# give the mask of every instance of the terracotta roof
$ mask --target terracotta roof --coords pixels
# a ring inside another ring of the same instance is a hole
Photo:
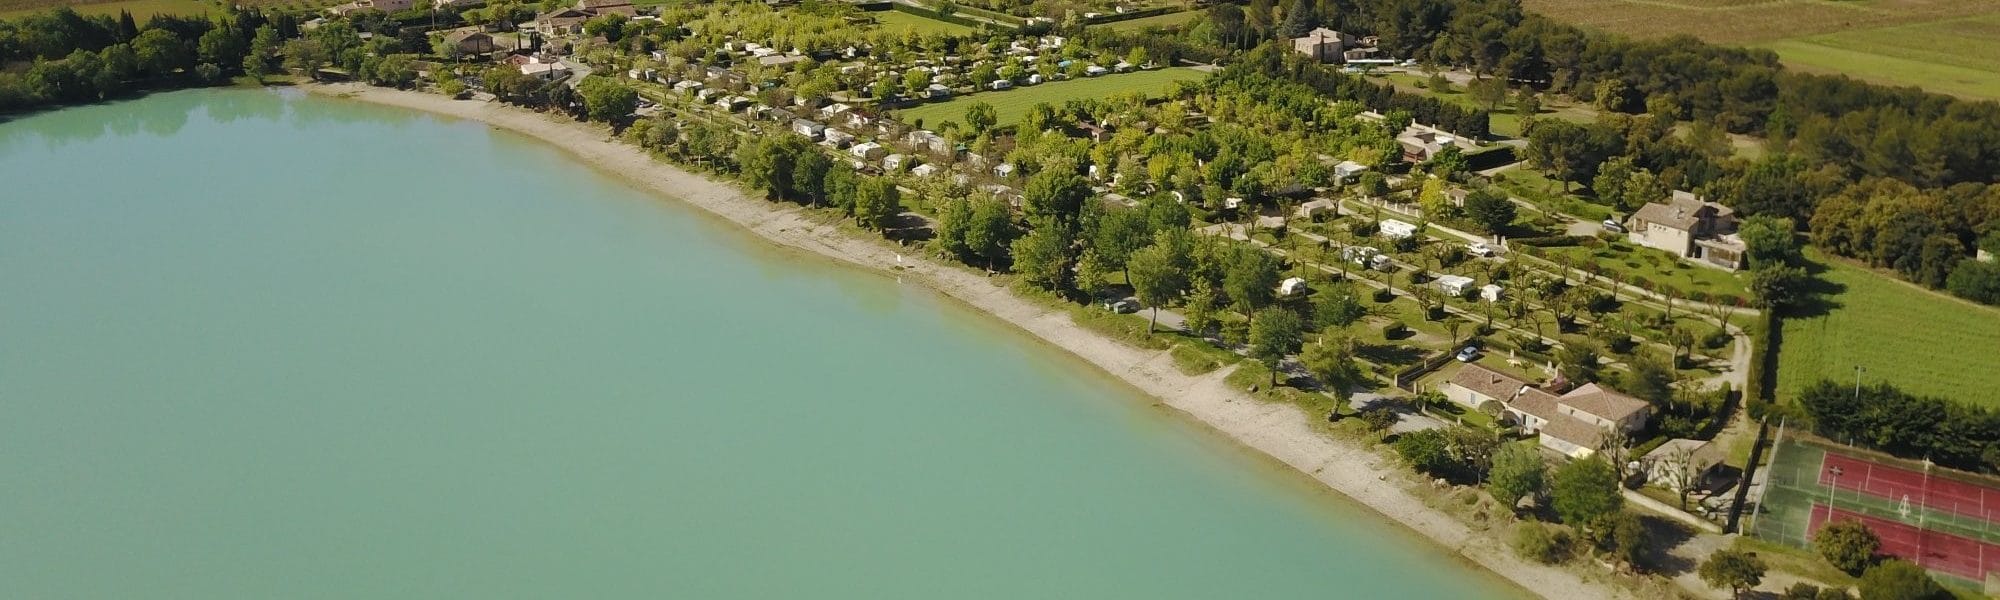
[[[1608,420],[1621,422],[1633,415],[1647,410],[1650,405],[1645,401],[1602,387],[1594,382],[1580,387],[1562,396],[1560,402],[1576,410]]]
[[[1476,364],[1466,364],[1448,382],[1502,402],[1508,402],[1527,384],[1523,381]]]
[[[1537,417],[1546,421],[1552,421],[1562,418],[1569,418],[1561,414],[1558,408],[1558,397],[1538,388],[1528,388],[1510,403],[1509,407],[1520,412]]]
[[[1595,450],[1602,441],[1605,429],[1572,417],[1560,415],[1542,427],[1540,433],[1578,446]]]

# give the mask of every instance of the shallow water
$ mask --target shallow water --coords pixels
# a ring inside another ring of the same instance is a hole
[[[1504,586],[1181,420],[1019,335],[915,288],[763,246],[684,207],[645,196],[544,146],[472,123],[298,94],[233,90],[184,92],[36,115],[0,124],[0,386],[0,578],[10,598],[268,598],[272,597],[1097,598],[1464,598],[1512,595]]]

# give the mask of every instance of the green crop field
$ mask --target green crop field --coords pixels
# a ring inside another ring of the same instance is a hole
[[[227,3],[216,0],[114,0],[102,1],[80,0],[0,0],[0,18],[13,18],[61,6],[68,6],[78,13],[87,16],[97,15],[116,16],[122,11],[130,11],[142,24],[147,17],[158,14],[184,15],[221,14],[227,4],[288,9],[318,9],[337,4],[342,0],[232,0]]]
[[[1969,97],[2000,98],[2000,5],[2000,0],[1857,0],[1834,2],[1819,0],[1525,0],[1525,7],[1560,20],[1593,28],[1640,37],[1662,37],[1686,33],[1710,42],[1756,46],[1775,50],[1786,64],[1806,71],[1839,73],[1886,84],[1919,86],[1934,91]]]
[[[967,107],[976,102],[987,102],[996,108],[998,125],[1009,125],[1021,120],[1036,103],[1060,105],[1065,101],[1108,97],[1119,93],[1138,92],[1155,96],[1168,91],[1175,82],[1201,79],[1207,75],[1201,71],[1183,67],[1175,67],[1053,82],[1001,91],[991,91],[962,95],[949,101],[926,104],[899,111],[899,118],[908,123],[920,119],[930,127],[946,121],[962,122]]]
[[[1101,26],[1119,30],[1139,30],[1154,26],[1167,27],[1181,25],[1204,15],[1204,11],[1191,10],[1107,23]]]
[[[207,0],[115,0],[103,2],[68,2],[44,0],[0,0],[0,18],[12,18],[60,6],[69,6],[81,15],[115,15],[127,10],[140,20],[155,14],[194,15],[222,11],[220,6]]]
[[[1821,378],[1851,383],[1859,365],[1866,381],[1887,382],[1914,393],[1940,396],[1987,406],[2000,406],[2000,352],[1995,352],[1994,340],[2000,339],[2000,310],[1955,299],[1844,263],[1821,261],[1828,269],[1819,276],[1840,290],[1829,298],[1833,306],[1821,316],[1785,319],[1782,332],[1777,380],[1780,398],[1786,398]]]
[[[923,35],[941,34],[952,35],[962,35],[972,33],[976,30],[971,27],[930,18],[900,11],[890,10],[866,13],[875,19],[883,30],[893,32],[901,32],[911,30]]]

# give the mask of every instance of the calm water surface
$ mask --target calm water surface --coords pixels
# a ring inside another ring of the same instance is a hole
[[[646,197],[545,147],[474,124],[340,101],[256,91],[200,91],[36,115],[0,124],[0,462],[0,592],[10,598],[351,598],[660,597],[701,598],[1478,598],[1513,592],[1162,411],[1031,343],[916,289],[765,248],[685,208]]]

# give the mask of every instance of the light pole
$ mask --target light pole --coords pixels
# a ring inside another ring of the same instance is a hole
[[[1858,400],[1860,391],[1862,375],[1866,369],[1861,366],[1857,365],[1854,367],[1855,371],[1855,381],[1854,396],[1856,400]]]

